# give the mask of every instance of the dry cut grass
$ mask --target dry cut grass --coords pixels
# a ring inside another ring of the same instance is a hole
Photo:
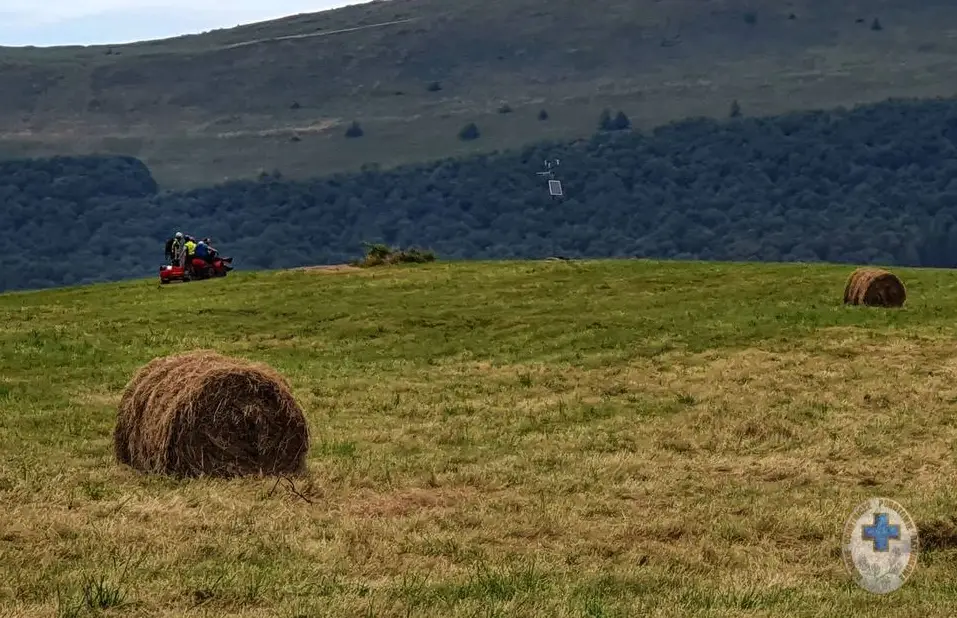
[[[0,423],[0,607],[8,616],[93,615],[96,607],[132,616],[792,616],[953,615],[957,536],[954,532],[957,351],[948,322],[957,297],[947,273],[907,271],[908,307],[902,311],[842,305],[846,269],[607,262],[603,263],[396,266],[377,276],[247,275],[205,286],[221,315],[184,332],[156,327],[189,290],[117,284],[115,297],[76,290],[0,297],[2,365],[0,385],[8,412]],[[287,376],[308,417],[313,440],[306,479],[179,480],[143,476],[110,462],[111,428],[122,384],[140,357],[195,343],[270,362]],[[856,588],[843,571],[839,547],[843,522],[857,504],[874,494],[893,498],[908,508],[928,542],[912,580],[886,599]]]

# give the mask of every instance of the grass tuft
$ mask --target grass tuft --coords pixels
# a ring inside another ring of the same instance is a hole
[[[366,243],[366,255],[362,259],[353,261],[351,265],[362,267],[369,267],[409,263],[426,263],[435,261],[436,257],[434,252],[415,248],[405,249],[396,249],[380,243]]]

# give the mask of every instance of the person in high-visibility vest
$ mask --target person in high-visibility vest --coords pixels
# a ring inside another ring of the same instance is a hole
[[[182,232],[177,232],[174,236],[166,241],[165,250],[165,257],[174,265],[179,265],[180,254],[182,249],[182,245],[184,241],[184,236]]]
[[[192,258],[195,253],[196,243],[194,239],[190,236],[186,236],[186,241],[183,245],[182,256],[183,254],[182,263],[186,269],[192,269]]]

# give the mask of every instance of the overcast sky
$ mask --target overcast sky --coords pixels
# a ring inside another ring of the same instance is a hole
[[[356,3],[362,0],[0,0],[0,45],[12,46],[33,45],[41,46],[58,45],[119,43],[181,35],[282,17],[299,13],[314,12]]]

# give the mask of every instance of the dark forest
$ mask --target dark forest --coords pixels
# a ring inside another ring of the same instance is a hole
[[[801,261],[946,267],[957,265],[957,100],[909,101],[894,100],[847,110],[804,112],[768,118],[691,119],[644,132],[612,127],[575,143],[543,143],[523,149],[385,170],[374,169],[299,182],[285,181],[279,173],[187,192],[162,192],[143,163],[128,157],[68,157],[0,161],[0,291],[152,276],[162,261],[164,240],[176,231],[210,237],[223,254],[234,256],[236,269],[271,269],[347,261],[361,256],[364,241],[433,249],[440,259],[492,259],[566,257],[642,257],[715,260]],[[546,159],[561,159],[556,175],[567,193],[560,201],[549,196],[545,180],[537,175]]]

